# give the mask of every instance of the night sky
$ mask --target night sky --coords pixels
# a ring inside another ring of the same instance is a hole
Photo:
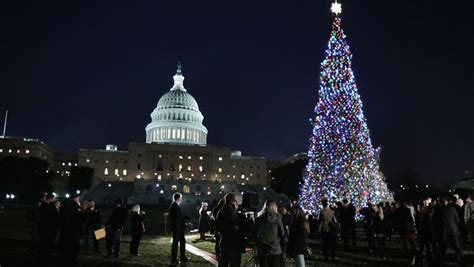
[[[0,1],[1,47],[0,111],[10,110],[7,135],[42,139],[58,151],[76,151],[80,148],[104,148],[109,142],[125,150],[129,142],[145,142],[145,127],[159,98],[171,88],[178,58],[182,61],[186,88],[196,99],[205,118],[204,123],[209,130],[208,143],[242,150],[245,155],[263,156],[277,161],[298,152],[306,152],[311,130],[309,120],[317,100],[319,67],[324,57],[331,27],[330,0],[295,1],[151,1]],[[442,184],[464,177],[467,170],[474,175],[474,67],[474,33],[471,1],[400,0],[396,1],[366,0],[343,0],[343,26],[353,53],[353,68],[374,145],[382,145],[382,169],[390,181],[395,179],[405,169],[414,168],[425,181]]]

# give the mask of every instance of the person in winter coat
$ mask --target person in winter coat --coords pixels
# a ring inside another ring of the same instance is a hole
[[[289,228],[289,238],[288,242],[287,251],[288,256],[294,258],[295,260],[296,267],[305,267],[305,262],[304,257],[307,253],[308,249],[307,248],[306,238],[309,233],[309,224],[307,220],[303,210],[300,208],[293,208],[291,216],[291,220]]]
[[[441,227],[442,240],[441,240],[439,248],[441,256],[441,262],[443,261],[446,250],[447,243],[449,242],[452,247],[455,251],[457,255],[457,260],[461,263],[463,255],[461,248],[459,237],[460,237],[460,232],[458,224],[459,220],[458,214],[456,210],[453,206],[449,204],[447,197],[443,197],[441,200],[441,205],[436,211],[434,215],[434,220],[438,220],[439,224],[437,225]]]
[[[342,203],[342,207],[341,207],[339,212],[341,228],[341,240],[342,238],[344,244],[344,248],[348,249],[349,240],[352,239],[352,244],[355,248],[356,244],[356,234],[355,229],[356,225],[355,216],[356,211],[354,206],[346,199],[344,199]]]
[[[290,209],[291,212],[288,212],[286,208],[282,205],[278,205],[278,212],[282,220],[284,231],[284,236],[281,240],[281,245],[282,253],[280,259],[280,266],[285,266],[286,255],[288,239],[289,237],[289,228],[291,221],[293,210],[298,208],[298,206],[296,206]]]
[[[219,261],[220,253],[220,241],[222,236],[220,232],[216,229],[216,220],[218,213],[222,208],[225,204],[225,199],[220,199],[217,206],[212,210],[212,222],[214,230],[215,242],[215,246],[216,260]]]
[[[39,197],[38,201],[28,210],[27,219],[27,220],[31,227],[31,241],[29,251],[33,256],[37,256],[38,255],[38,251],[40,247],[39,238],[39,232],[38,228],[39,222],[39,218],[40,208],[41,206],[45,200],[45,195],[41,194]]]
[[[279,267],[281,263],[280,258],[282,253],[281,244],[281,239],[284,238],[284,230],[281,216],[279,215],[276,203],[272,200],[267,200],[264,205],[261,211],[259,212],[255,222],[256,239],[257,249],[257,255],[260,266],[265,267],[269,266],[274,267]]]
[[[337,223],[333,210],[329,208],[327,200],[322,201],[323,210],[319,213],[320,229],[323,253],[325,260],[328,260],[328,249],[331,253],[331,258],[333,262],[335,259],[335,249],[337,242]]]
[[[60,214],[61,218],[61,227],[60,244],[61,250],[62,266],[77,266],[77,256],[79,252],[79,241],[83,231],[83,216],[82,209],[80,203],[80,195],[75,195],[71,200],[66,202],[61,210]]]
[[[38,260],[40,265],[47,265],[51,259],[53,247],[55,242],[58,230],[59,222],[59,214],[54,204],[55,199],[53,194],[49,193],[46,197],[44,201],[39,208],[38,232],[39,238],[39,247]]]
[[[469,233],[470,240],[473,245],[474,243],[474,197],[473,195],[469,195],[466,199],[466,201],[464,207],[464,220]]]
[[[142,235],[145,231],[144,220],[145,213],[142,211],[140,211],[140,207],[139,205],[135,205],[132,209],[130,214],[131,230],[131,236],[132,236],[130,245],[129,250],[130,255],[136,256],[140,256],[139,252],[138,254],[138,249],[139,245]]]
[[[379,256],[381,259],[385,259],[385,231],[386,233],[385,226],[385,218],[384,214],[383,203],[379,203],[375,208],[374,221],[373,220],[374,226],[374,235],[377,245],[377,249]]]
[[[373,207],[372,203],[368,202],[366,206],[360,212],[363,218],[362,221],[362,226],[365,233],[368,244],[368,248],[370,253],[373,253],[375,249],[374,236],[375,232],[374,229],[374,225],[375,211]]]
[[[124,206],[123,199],[119,198],[115,200],[116,206],[113,211],[109,219],[105,224],[106,228],[106,238],[107,256],[109,257],[118,258],[120,251],[120,244],[123,230],[125,226],[127,219],[127,210]]]
[[[185,246],[186,246],[186,242],[184,234],[186,225],[185,222],[185,217],[182,213],[180,206],[179,206],[182,201],[182,195],[179,193],[175,193],[173,196],[173,202],[170,206],[169,211],[170,226],[173,234],[173,238],[171,250],[171,264],[177,264],[178,262],[177,258],[178,244],[179,242],[180,250],[180,259],[183,264],[189,260],[185,255],[186,251]]]
[[[416,216],[416,221],[419,238],[419,253],[424,256],[427,255],[430,259],[433,255],[432,253],[436,248],[434,241],[432,225],[431,218],[431,207],[426,205],[424,200],[419,203],[419,210]]]
[[[200,239],[205,240],[205,233],[209,231],[209,225],[210,217],[208,213],[208,203],[204,202],[203,202],[199,211],[199,223],[198,228],[200,235]]]
[[[86,221],[85,222],[85,231],[86,229],[85,238],[85,248],[87,255],[89,252],[89,244],[90,240],[92,240],[94,245],[94,250],[95,254],[100,252],[99,247],[99,241],[95,238],[94,231],[100,229],[101,225],[101,218],[99,209],[96,208],[95,203],[93,200],[89,200],[89,205],[85,212]]]
[[[405,252],[409,254],[409,259],[411,259],[411,264],[414,265],[415,263],[416,250],[415,246],[416,232],[414,221],[411,210],[408,205],[407,201],[402,201],[395,212],[394,218],[397,218],[397,228],[401,238],[402,242],[402,246]],[[408,252],[407,242],[410,246],[410,250]]]
[[[238,205],[235,195],[232,192],[225,195],[225,204],[219,211],[216,218],[215,226],[217,231],[221,234],[220,247],[220,253],[218,267],[240,267],[241,261],[241,255],[244,251],[245,247],[245,241],[243,231],[244,226],[242,223],[243,221],[240,217],[237,211]]]

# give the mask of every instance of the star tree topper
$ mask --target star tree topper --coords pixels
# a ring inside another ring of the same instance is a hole
[[[340,14],[342,12],[342,8],[341,4],[337,2],[337,0],[333,3],[332,2],[331,10],[336,16]]]

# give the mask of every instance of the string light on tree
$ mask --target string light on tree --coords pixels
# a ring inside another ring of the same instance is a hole
[[[365,205],[367,201],[378,202],[392,199],[391,194],[386,185],[384,175],[379,169],[380,148],[374,149],[372,145],[369,132],[362,108],[362,102],[358,93],[354,75],[351,67],[352,57],[342,26],[341,18],[337,15],[341,13],[340,4],[336,2],[331,6],[331,11],[336,14],[333,24],[325,59],[321,64],[319,99],[315,109],[315,116],[311,123],[313,127],[308,153],[308,163],[305,170],[304,181],[300,189],[300,202],[305,209],[318,212],[320,208],[321,199],[327,199],[332,203],[347,198],[359,208]]]

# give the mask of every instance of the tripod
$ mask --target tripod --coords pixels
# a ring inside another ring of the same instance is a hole
[[[255,267],[259,266],[258,262],[256,246],[255,242],[253,242],[252,245],[252,256],[245,262],[243,266],[245,267],[249,266],[251,267]]]

